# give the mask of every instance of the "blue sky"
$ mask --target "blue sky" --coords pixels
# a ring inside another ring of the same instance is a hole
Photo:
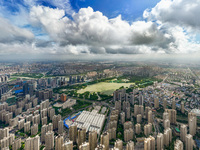
[[[123,19],[127,19],[126,20],[132,21],[136,19],[141,18],[145,9],[154,7],[159,1],[160,0],[72,0],[70,1],[73,8],[74,9],[77,11],[81,8],[90,6],[91,7],[96,11],[100,11],[109,18],[115,17],[121,14]]]
[[[101,12],[109,18],[117,17],[118,15],[122,15],[122,18],[126,20],[131,21],[141,18],[143,14],[144,10],[149,9],[155,6],[159,1],[159,0],[111,0],[70,0],[70,4],[72,8],[75,12],[78,12],[80,8],[87,8],[88,6],[92,7],[95,11],[99,11]],[[7,10],[9,12],[14,15],[18,13],[20,11],[20,7],[18,6],[24,6],[24,9],[29,9],[30,7],[22,0],[1,0],[1,6],[4,6]],[[41,5],[52,8],[59,8],[59,7],[55,5],[49,0],[36,0],[38,1],[34,1],[35,5]]]
[[[88,56],[101,55],[103,56],[116,54],[116,58],[118,55],[153,54],[193,54],[200,53],[200,20],[196,18],[196,14],[200,14],[200,3],[196,0],[0,0],[0,55],[9,55],[15,53],[31,54],[66,55],[81,55]]]

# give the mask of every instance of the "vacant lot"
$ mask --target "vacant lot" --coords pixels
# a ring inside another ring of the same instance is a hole
[[[123,86],[125,87],[129,87],[131,85],[135,83],[114,83],[100,82],[102,83],[92,84],[94,85],[89,85],[84,89],[78,90],[78,93],[83,93],[87,91],[92,92],[100,92],[105,94],[110,95],[117,89],[118,89]]]

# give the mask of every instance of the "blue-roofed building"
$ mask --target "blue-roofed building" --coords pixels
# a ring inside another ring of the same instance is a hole
[[[15,85],[14,87],[19,87],[19,85]]]
[[[23,93],[23,89],[18,89],[20,90],[15,90],[15,94],[22,93]]]

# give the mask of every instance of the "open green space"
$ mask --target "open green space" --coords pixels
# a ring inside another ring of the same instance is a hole
[[[78,90],[77,93],[83,93],[87,91],[91,92],[91,93],[95,92],[99,92],[105,94],[110,95],[117,89],[118,89],[123,86],[125,87],[129,87],[131,85],[135,83],[113,83],[103,82],[99,82],[101,83],[91,84],[93,85],[88,85],[86,88]]]
[[[43,77],[43,74],[39,73],[17,73],[15,74],[14,74],[10,77],[12,78],[16,77],[20,77],[33,78],[39,78]]]
[[[94,80],[94,81],[81,84],[77,84],[64,86],[58,88],[54,88],[53,91],[55,93],[60,93],[58,94],[64,93],[71,97],[80,98],[80,99],[97,100],[107,100],[111,98],[113,92],[118,89],[125,88],[127,89],[127,93],[131,92],[134,88],[143,88],[147,86],[151,85],[155,82],[153,81],[159,81],[155,78],[151,78],[134,76],[120,76],[122,77],[117,77],[109,78]],[[132,86],[130,88],[130,85],[134,85]]]

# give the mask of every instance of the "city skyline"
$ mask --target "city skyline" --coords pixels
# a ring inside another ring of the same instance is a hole
[[[105,59],[122,60],[125,58],[136,60],[140,59],[145,60],[153,59],[157,60],[161,59],[198,60],[200,47],[199,21],[196,17],[200,10],[200,5],[197,0],[164,0],[151,2],[147,0],[125,1],[116,1],[110,0],[109,2],[105,0],[101,1],[78,0],[74,1],[66,0],[58,0],[52,1],[48,0],[38,1],[34,0],[30,1],[25,0],[15,1],[6,1],[0,0],[0,59],[5,60],[44,59],[49,60],[56,59],[54,60],[79,59],[88,60]]]
[[[160,150],[164,149],[177,150],[188,150],[200,148],[200,131],[199,127],[200,123],[200,96],[200,73],[199,64],[191,64],[167,62],[137,61],[134,62],[122,61],[38,61],[20,62],[6,62],[0,63],[0,149],[4,149],[17,150],[21,149],[28,150],[32,149],[37,150],[43,149],[48,150],[96,150],[100,149],[109,150],[137,150],[141,149],[148,150]]]

